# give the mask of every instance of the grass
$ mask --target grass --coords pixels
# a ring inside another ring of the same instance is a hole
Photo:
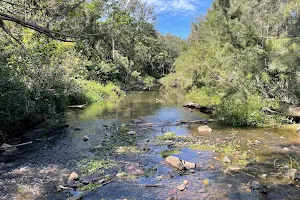
[[[125,96],[125,93],[117,86],[112,83],[109,83],[105,85],[95,81],[80,79],[76,79],[76,84],[81,88],[81,92],[80,92],[75,95],[71,97],[73,103],[77,101],[78,104],[102,102],[107,100],[114,101],[115,101]]]
[[[122,124],[120,128],[120,132],[122,133],[126,133],[130,131],[130,130],[127,126],[126,124]]]

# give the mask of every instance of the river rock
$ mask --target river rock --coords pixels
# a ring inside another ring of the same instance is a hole
[[[177,200],[177,198],[173,196],[171,197],[169,197],[165,200]]]
[[[188,180],[184,180],[183,183],[184,185],[188,185],[189,181],[188,183]]]
[[[143,123],[143,121],[139,119],[134,119],[133,122],[133,124],[138,124]]]
[[[185,170],[185,166],[183,164],[180,159],[174,156],[169,156],[166,158],[166,162],[172,166],[173,167],[180,171]]]
[[[284,146],[283,151],[289,151],[291,150],[287,147],[285,147]]]
[[[185,184],[182,184],[177,187],[179,191],[181,191],[185,190],[186,187]]]
[[[79,176],[76,172],[73,172],[69,175],[68,180],[68,181],[77,180],[78,180]]]
[[[255,190],[257,190],[261,188],[261,186],[259,182],[258,181],[254,181],[249,184],[250,189]]]
[[[212,130],[209,126],[205,125],[206,126],[199,126],[198,129],[198,133],[201,134],[205,134],[213,132],[212,131]]]
[[[139,163],[130,163],[125,165],[125,170],[127,174],[137,176],[135,175],[140,175],[145,173],[143,169],[140,168]]]
[[[227,155],[226,155],[223,160],[223,162],[227,163],[231,163],[232,162]]]
[[[287,170],[287,171],[284,176],[284,177],[296,180],[300,180],[300,172],[296,169],[291,169]]]
[[[89,139],[89,137],[88,136],[84,136],[83,139],[83,141],[88,141]]]
[[[130,131],[126,133],[129,135],[134,135],[138,134],[134,131]]]
[[[196,164],[191,162],[189,162],[182,160],[182,162],[185,168],[188,169],[195,169],[196,168]]]
[[[267,176],[267,174],[263,174],[262,173],[261,178],[266,178]]]

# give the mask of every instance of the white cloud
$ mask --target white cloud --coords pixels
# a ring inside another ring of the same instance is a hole
[[[192,11],[192,12],[196,11],[198,7],[201,7],[201,0],[140,0],[143,2],[149,5],[154,7],[155,11],[159,13],[159,12],[166,11],[172,11],[177,13],[180,12]]]

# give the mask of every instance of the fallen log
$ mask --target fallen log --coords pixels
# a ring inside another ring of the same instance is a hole
[[[145,184],[147,185],[143,185],[141,186],[148,187],[157,187],[161,188],[165,186],[161,184]]]
[[[27,145],[30,144],[32,144],[32,141],[30,141],[28,142],[14,145],[10,145],[5,143],[0,146],[0,150],[6,150],[12,148],[14,148]]]
[[[207,119],[205,120],[197,120],[189,121],[181,120],[176,123],[177,124],[206,124],[211,123],[219,121],[215,119]]]
[[[81,109],[87,107],[84,105],[74,105],[72,106],[68,106],[68,108],[76,108]]]
[[[203,106],[197,103],[196,103],[188,102],[190,103],[186,103],[182,106],[185,107],[193,109],[197,109],[201,112],[205,113],[206,114],[212,114],[215,108],[212,106]]]
[[[70,108],[81,109],[86,107],[86,104],[82,105],[76,105],[68,106],[68,108]]]
[[[214,119],[207,119],[205,120],[193,120],[191,121],[181,120],[174,123],[170,122],[162,122],[150,123],[146,123],[132,124],[132,126],[139,127],[158,127],[171,126],[175,126],[183,124],[206,124],[216,122],[218,121]]]
[[[265,108],[267,107],[263,108],[262,107],[261,111],[269,115],[279,115],[285,117],[290,120],[294,122],[299,123],[300,121],[300,116],[296,116],[287,114],[280,112],[278,112],[278,111],[271,108]]]

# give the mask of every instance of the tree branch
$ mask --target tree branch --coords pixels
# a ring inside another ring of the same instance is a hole
[[[71,38],[75,39],[76,38],[80,38],[80,36],[69,35],[67,34],[56,32],[53,31],[44,27],[38,25],[34,23],[22,20],[17,18],[13,16],[8,15],[3,13],[0,13],[0,20],[6,21],[10,21],[18,24],[24,27],[34,30],[51,38],[65,42],[75,42],[75,40],[69,40],[66,38]]]
[[[16,38],[15,38],[11,32],[6,28],[4,23],[2,19],[0,19],[0,26],[3,31],[12,38],[19,44],[24,48],[25,48],[24,44]]]

